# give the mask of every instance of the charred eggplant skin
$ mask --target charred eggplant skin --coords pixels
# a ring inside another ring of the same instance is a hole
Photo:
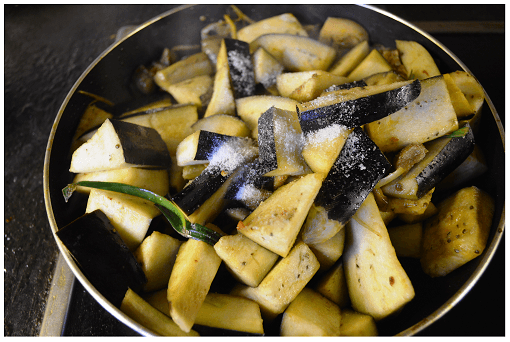
[[[56,234],[69,251],[90,282],[103,296],[117,307],[121,304],[128,287],[138,293],[147,281],[144,272],[120,236],[115,230],[105,214],[99,209],[82,216],[60,229]]]
[[[415,100],[421,92],[421,85],[418,79],[404,86],[384,92],[372,95],[309,110],[300,112],[298,106],[298,114],[303,132],[307,133],[319,130],[333,124],[337,124],[345,126],[348,128],[354,128],[383,118],[403,108],[409,103]]]
[[[162,168],[169,168],[171,165],[171,158],[167,147],[158,132],[154,129],[118,120],[110,120],[118,136],[124,151],[125,161],[128,163],[140,165],[153,165]]]
[[[474,149],[475,143],[473,132],[469,124],[467,122],[462,128],[468,128],[467,133],[461,137],[452,137],[451,139],[446,145],[420,173],[416,178],[417,184],[418,184],[417,197],[420,198],[431,190],[443,179],[457,167],[471,154]]]
[[[254,95],[256,88],[254,70],[251,58],[249,44],[240,40],[229,38],[224,38],[225,44],[227,51],[227,57],[231,82],[233,89],[235,99]]]
[[[391,167],[390,163],[384,155],[370,138],[364,132],[360,127],[356,127],[348,137],[343,148],[325,179],[321,188],[315,200],[316,205],[324,207],[328,213],[328,218],[336,220],[344,225],[351,218],[380,179],[388,173]]]

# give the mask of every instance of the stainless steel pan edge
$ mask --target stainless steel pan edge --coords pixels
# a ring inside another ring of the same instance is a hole
[[[57,128],[64,112],[71,98],[93,68],[107,55],[119,45],[141,30],[161,19],[190,8],[195,5],[186,5],[175,8],[152,19],[137,28],[123,39],[112,45],[91,64],[73,86],[63,103],[58,113],[52,128],[48,142],[45,158],[43,181],[45,204],[51,228],[54,234],[58,229],[57,219],[55,218],[50,191],[50,159]],[[479,262],[478,266],[465,283],[449,300],[424,319],[399,333],[399,335],[413,335],[421,331],[445,314],[466,295],[483,273],[494,254],[500,242],[504,229],[504,207],[495,233]],[[59,249],[75,275],[84,287],[109,313],[134,330],[142,335],[149,336],[156,335],[128,317],[104,298],[90,283],[82,273],[64,246],[55,235],[55,239]],[[439,47],[455,61],[463,70],[470,72],[466,66],[449,50],[431,36],[409,23],[387,12],[372,6],[360,5],[360,6],[379,13],[403,24],[418,32]],[[487,94],[485,94],[487,103],[494,118],[504,147],[504,130],[496,110]]]

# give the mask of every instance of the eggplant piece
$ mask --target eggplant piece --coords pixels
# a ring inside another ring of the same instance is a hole
[[[276,87],[276,80],[278,76],[284,71],[284,67],[273,57],[263,48],[259,48],[254,52],[253,57],[253,62],[255,81],[256,84],[262,84],[265,89],[271,94],[276,96],[278,95],[278,91]]]
[[[283,33],[308,37],[308,34],[296,17],[291,13],[283,13],[283,14],[258,21],[247,26],[241,29],[237,32],[238,39],[250,43],[262,35],[266,34]]]
[[[353,81],[360,80],[367,77],[378,73],[392,71],[393,68],[377,49],[373,49],[349,74],[347,77]]]
[[[370,51],[368,40],[364,40],[359,43],[353,47],[347,52],[330,68],[330,72],[334,74],[347,77],[347,76],[356,66],[360,64],[369,53]]]
[[[222,38],[219,52],[218,52],[216,64],[216,73],[214,77],[213,93],[210,101],[204,114],[204,118],[216,114],[222,114],[235,115],[236,111],[236,106],[234,92],[231,84],[227,50],[225,42]]]
[[[444,137],[436,139],[424,145],[428,151],[423,159],[409,170],[409,172],[403,175],[386,185],[382,187],[383,193],[388,196],[410,199],[419,199],[430,191],[459,166],[464,162],[474,149],[474,136],[470,126],[466,123],[462,129],[466,130],[465,135],[460,137]]]
[[[208,75],[201,75],[170,85],[166,89],[166,91],[171,94],[178,104],[193,104],[200,110],[208,105],[211,99],[213,92],[213,85],[214,81],[212,77]]]
[[[235,99],[255,95],[255,78],[253,64],[251,58],[249,44],[240,40],[229,38],[224,38],[227,54],[227,58],[231,83]]]
[[[238,202],[247,208],[253,210],[263,201],[269,197],[274,189],[274,178],[264,176],[264,170],[260,161],[261,160],[255,160],[254,162],[244,165],[234,177],[225,195],[225,198],[231,200]]]
[[[165,143],[155,129],[117,120],[113,120],[107,119],[93,136],[92,138],[82,145],[73,153],[70,168],[70,172],[78,173],[100,171],[131,167],[136,167],[158,169],[162,169],[169,168],[172,162],[169,152]]]
[[[353,98],[344,100],[341,92],[338,97],[333,93],[316,99],[309,102],[297,105],[298,114],[301,126],[304,133],[315,131],[333,124],[339,124],[347,127],[352,128],[384,118],[398,111],[416,99],[421,94],[421,84],[418,80],[411,83],[407,82],[381,86],[368,86],[364,88],[352,88],[360,91],[351,93],[354,95],[347,95],[347,97],[355,96]]]
[[[200,131],[193,134],[205,135],[203,137],[214,137],[208,142],[206,138],[204,144],[198,146],[200,139],[198,139],[196,151],[195,155],[198,154],[198,158],[203,158],[210,163],[200,175],[191,182],[181,191],[173,197],[174,202],[187,214],[191,214],[201,206],[211,195],[215,193],[238,167],[256,157],[258,152],[251,139],[224,135],[205,131]]]
[[[396,40],[395,44],[400,54],[400,58],[407,72],[407,77],[409,78],[424,79],[440,75],[440,72],[434,60],[428,51],[420,43],[413,41]]]
[[[69,251],[87,278],[98,291],[109,301],[119,308],[128,288],[138,293],[147,281],[145,274],[133,255],[106,216],[102,211],[97,210],[80,217],[59,230],[56,234]]]
[[[172,64],[166,68],[157,72],[154,78],[155,83],[164,90],[168,91],[168,86],[173,84],[178,83],[197,76],[209,75],[210,76],[214,74],[214,67],[210,61],[206,53],[203,52],[199,52],[184,59]]]
[[[247,137],[251,135],[251,132],[246,123],[240,118],[235,116],[224,114],[216,114],[211,116],[202,118],[196,122],[190,127],[193,132],[200,130],[208,131],[216,133],[228,135],[232,136]]]
[[[339,155],[330,171],[324,181],[315,200],[315,205],[324,207],[328,213],[328,218],[337,220],[344,225],[351,218],[380,179],[386,175],[390,169],[391,165],[384,155],[369,137],[358,127],[349,135]]]
[[[415,143],[424,143],[453,132],[459,128],[459,124],[457,118],[446,84],[442,75],[418,81],[421,83],[421,92],[416,99],[393,114],[376,121],[369,123],[365,126],[365,130],[370,137],[383,152],[392,152],[397,151],[410,144]]]
[[[273,106],[277,108],[288,110],[295,111],[298,103],[297,101],[282,96],[260,95],[256,95],[254,96],[242,98],[235,101],[237,113],[241,119],[245,122],[248,127],[252,132],[252,137],[257,138],[258,132],[258,120],[263,113]]]
[[[335,49],[314,39],[308,37],[289,34],[284,34],[274,33],[272,34],[265,34],[259,37],[250,43],[250,51],[255,52],[258,48],[262,47],[276,59],[281,64],[289,71],[327,70],[337,55]]]
[[[229,156],[222,155],[218,155],[225,150],[221,147],[228,146],[237,147],[240,149],[253,147],[253,141],[249,138],[237,137],[203,130],[199,130],[184,139],[178,146],[176,154],[177,164],[181,166],[200,164],[211,162],[215,159],[225,159]]]
[[[310,168],[306,164],[302,155],[303,142],[303,138],[296,112],[280,109],[275,107],[271,107],[258,119],[258,134],[259,158],[267,176],[294,175],[301,175],[309,172]]]

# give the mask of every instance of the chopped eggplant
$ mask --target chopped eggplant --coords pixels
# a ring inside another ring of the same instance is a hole
[[[296,175],[301,175],[309,172],[309,167],[307,166],[301,153],[303,146],[303,138],[299,121],[295,112],[281,109],[275,107],[271,107],[259,118],[258,125],[258,132],[259,158],[266,172],[265,176]]]
[[[222,114],[217,114],[210,116],[206,117],[199,120],[190,127],[192,131],[202,130],[227,135],[233,136],[246,137],[250,136],[251,132],[247,125],[243,120],[238,117],[230,115]]]
[[[320,129],[333,124],[338,124],[352,128],[374,121],[384,118],[400,110],[413,101],[421,94],[421,85],[419,81],[414,81],[382,86],[368,86],[364,88],[356,88],[340,91],[343,92],[348,91],[347,96],[338,96],[334,93],[298,105],[298,113],[302,129],[306,133]]]
[[[247,208],[253,210],[263,201],[269,197],[274,189],[274,178],[264,176],[264,169],[261,165],[260,159],[253,162],[242,166],[238,173],[234,177],[225,195],[225,198],[231,200],[238,202]]]
[[[145,111],[141,113],[135,113],[124,116],[119,120],[153,128],[158,132],[163,140],[166,144],[171,156],[175,156],[178,144],[187,136],[193,132],[190,126],[197,122],[198,118],[197,106],[189,104],[176,105],[161,107],[157,109]]]
[[[407,77],[410,78],[423,79],[441,75],[434,60],[430,54],[422,45],[417,42],[413,41],[395,40],[396,47],[399,51],[402,63],[407,71]]]
[[[466,159],[472,152],[474,148],[474,135],[468,123],[462,128],[466,130],[465,135],[460,137],[450,137],[448,136],[436,139],[424,145],[428,151],[423,159],[409,170],[409,172],[403,175],[386,185],[382,187],[383,192],[388,196],[410,199],[418,199],[427,193],[437,185],[447,176],[466,160]]]
[[[209,104],[213,91],[213,80],[211,76],[207,75],[199,75],[174,84],[168,85],[167,90],[179,104],[193,104],[200,110]]]
[[[207,75],[210,76],[214,73],[214,68],[205,52],[199,52],[173,64],[162,70],[157,72],[154,78],[156,84],[164,90],[168,91],[168,86],[173,84],[178,83],[197,76]]]
[[[211,161],[215,158],[225,158],[228,156],[216,156],[216,153],[225,152],[222,148],[226,143],[233,147],[236,145],[240,148],[252,146],[252,142],[250,138],[245,138],[211,132],[203,130],[199,130],[187,137],[178,145],[176,157],[178,166],[182,166],[198,164],[203,164]]]
[[[70,172],[78,173],[100,171],[129,167],[156,168],[164,169],[169,168],[171,164],[171,160],[169,152],[165,143],[155,129],[117,120],[113,120],[107,119],[93,136],[93,137],[74,151],[71,162]]]
[[[389,171],[391,165],[374,143],[360,128],[356,128],[348,137],[339,155],[327,176],[315,200],[315,205],[324,207],[327,210],[329,218],[337,220],[344,225],[357,210],[374,187],[377,182]]]
[[[392,66],[390,65],[378,50],[374,49],[349,73],[348,78],[352,81],[360,80],[375,74],[391,71],[393,70]]]
[[[281,33],[286,34],[291,34],[308,37],[308,34],[296,17],[291,13],[285,13],[280,15],[264,19],[251,24],[239,30],[237,35],[240,40],[250,43],[262,35],[267,34]]]
[[[140,291],[147,280],[142,269],[131,252],[103,212],[97,209],[96,211],[84,215],[57,231],[56,235],[62,241],[93,286],[109,301],[119,308],[128,288],[136,292]]]
[[[235,115],[236,111],[236,107],[234,91],[231,85],[227,49],[225,43],[225,39],[222,39],[219,52],[218,51],[216,66],[216,73],[214,77],[214,83],[212,96],[204,115],[206,117],[217,114],[222,114]]]
[[[230,78],[235,99],[255,95],[255,79],[252,61],[251,58],[249,44],[240,40],[226,38],[224,39],[227,53],[227,58]]]
[[[424,143],[452,132],[458,129],[458,122],[456,114],[450,99],[450,97],[443,76],[437,76],[419,81],[421,84],[421,91],[418,97],[393,114],[376,121],[367,124],[365,128],[368,134],[371,138],[383,152],[390,152],[397,151],[412,143]]]
[[[377,322],[397,312],[415,297],[415,292],[412,284],[396,255],[387,231],[371,192],[346,227],[346,244],[343,256],[344,270],[348,286],[352,307],[355,311],[371,315]]]
[[[200,131],[193,134],[218,137],[218,136],[229,137],[225,139],[217,139],[208,149],[210,152],[203,157],[210,162],[206,169],[180,192],[172,198],[180,208],[187,214],[191,214],[214,193],[216,192],[236,169],[244,163],[249,162],[255,158],[258,152],[251,139],[221,135],[205,131]],[[199,148],[194,152],[201,153]]]
[[[336,55],[336,50],[325,44],[319,42],[311,38],[302,36],[287,34],[266,34],[259,37],[250,43],[250,50],[255,51],[261,46],[267,51],[284,66],[287,70],[292,71],[323,70],[327,70],[333,61]]]
[[[281,64],[264,49],[262,48],[258,48],[253,55],[253,61],[255,80],[256,84],[262,84],[267,91],[274,95],[278,95],[278,91],[276,88],[276,80],[278,76],[283,72],[284,68]]]
[[[294,111],[296,110],[297,101],[282,96],[260,95],[251,96],[235,100],[237,113],[245,122],[250,130],[252,130],[252,137],[256,138],[258,133],[257,128],[258,124],[258,120],[263,113],[273,106],[277,108]]]
[[[267,200],[263,202],[243,221],[239,222],[238,227],[238,231],[247,237],[275,253],[283,257],[287,256],[293,245],[298,235],[302,225],[322,183],[322,177],[320,174],[310,173],[277,189]]]
[[[368,55],[370,51],[368,41],[364,40],[355,46],[346,53],[331,67],[330,72],[333,74],[346,77],[351,73],[354,68],[362,62],[364,58]]]

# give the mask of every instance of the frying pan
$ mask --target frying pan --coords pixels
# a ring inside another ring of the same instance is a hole
[[[48,217],[53,233],[84,213],[84,198],[75,196],[66,204],[61,191],[74,177],[68,172],[71,156],[70,149],[72,138],[85,107],[91,99],[79,95],[79,90],[103,96],[115,103],[122,103],[142,96],[132,85],[133,72],[140,64],[147,65],[159,58],[164,48],[179,45],[199,45],[200,31],[207,24],[221,20],[229,5],[184,5],[166,12],[135,29],[132,33],[110,47],[93,62],[76,82],[65,99],[56,117],[48,142],[45,160],[43,180],[45,201]],[[489,97],[485,93],[484,113],[476,140],[484,153],[489,169],[487,173],[472,183],[492,195],[496,202],[494,217],[487,246],[482,255],[444,277],[432,279],[423,273],[417,260],[400,260],[415,288],[416,296],[397,317],[385,321],[378,327],[380,335],[414,335],[439,319],[464,297],[480,277],[493,256],[502,237],[504,228],[504,131],[499,117]],[[346,5],[237,5],[251,19],[258,20],[288,12],[293,13],[302,24],[321,24],[330,16],[352,19],[366,28],[369,33],[371,43],[377,43],[393,48],[395,39],[417,41],[425,47],[436,61],[441,72],[445,73],[457,70],[470,71],[457,57],[431,36],[394,15],[370,6]],[[111,314],[132,329],[143,335],[150,336],[154,334],[128,317],[104,298],[88,281],[61,242],[55,236],[58,247],[75,276],[89,293]]]

